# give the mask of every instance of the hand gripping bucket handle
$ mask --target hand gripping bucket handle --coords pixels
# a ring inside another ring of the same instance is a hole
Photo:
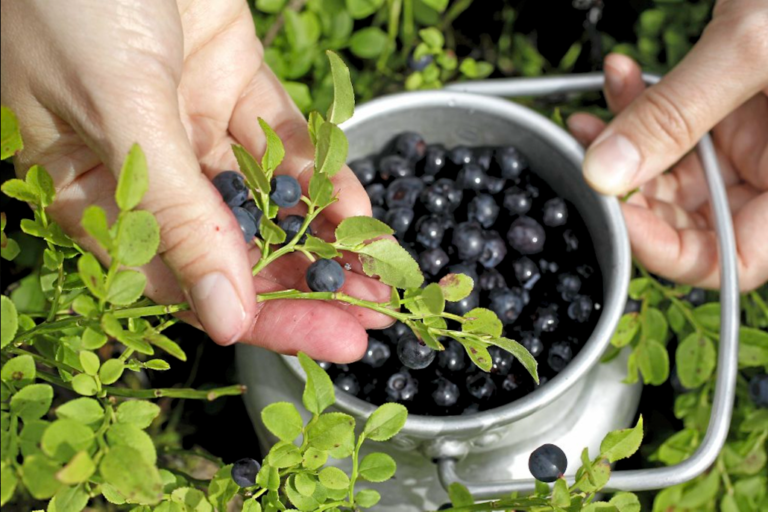
[[[732,415],[738,367],[739,290],[734,232],[726,192],[712,140],[706,134],[697,144],[697,151],[702,163],[708,186],[718,240],[719,262],[721,277],[721,318],[719,350],[715,390],[708,429],[700,446],[692,456],[676,465],[660,468],[613,472],[605,490],[610,491],[641,491],[665,488],[690,481],[706,471],[715,461],[726,440]],[[509,97],[534,96],[603,90],[604,78],[602,72],[537,78],[498,79],[451,84],[445,88],[451,90],[486,95]],[[465,485],[475,499],[494,499],[516,492],[532,492],[535,487],[534,479],[517,479],[501,482],[466,482],[456,474],[457,458],[442,458],[437,460],[439,478],[444,488],[455,482]],[[644,73],[643,80],[650,85],[657,83],[661,77]],[[574,483],[571,476],[569,484]]]

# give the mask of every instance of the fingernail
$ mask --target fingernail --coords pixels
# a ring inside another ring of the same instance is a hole
[[[583,166],[585,178],[597,191],[610,195],[617,195],[627,191],[639,169],[641,161],[640,153],[633,143],[626,137],[620,134],[614,134],[605,138],[587,152]]]
[[[245,317],[245,310],[233,285],[222,273],[214,272],[203,277],[190,289],[190,299],[194,311],[209,336],[220,343],[228,345],[236,342],[241,332]]]

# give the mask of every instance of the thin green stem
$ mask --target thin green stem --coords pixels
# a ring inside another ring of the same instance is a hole
[[[762,298],[757,291],[751,291],[748,296],[751,300],[760,308],[765,316],[766,320],[768,320],[768,306]]]
[[[105,289],[108,290],[110,289],[113,282],[116,274],[119,267],[119,263],[116,258],[112,258],[107,274],[105,282]],[[103,310],[106,303],[106,297],[99,300],[100,310]]]
[[[59,304],[63,287],[64,273],[64,269],[63,262],[58,265],[58,274],[54,292],[54,296],[52,302],[50,310],[47,317],[47,322],[53,321],[59,308]]]
[[[184,456],[190,456],[199,457],[215,463],[220,466],[220,467],[224,465],[223,460],[219,458],[196,449],[188,450],[179,449],[167,447],[163,449],[163,454],[171,455]]]
[[[66,364],[53,360],[49,359],[41,355],[19,348],[10,348],[6,351],[18,355],[26,355],[30,356],[35,360],[50,367],[60,368],[61,369],[70,372],[77,371]]]
[[[349,491],[349,499],[350,507],[354,508],[355,498],[354,489],[358,474],[358,462],[360,450],[365,439],[365,435],[361,434],[356,445],[352,455],[352,460],[353,466],[350,480]]]
[[[396,319],[404,322],[410,319],[421,318],[410,314],[396,311],[387,307],[387,303],[379,303],[356,298],[340,292],[302,292],[298,290],[284,290],[282,291],[265,293],[257,295],[257,302],[281,299],[310,300],[333,300],[367,308],[389,316]]]

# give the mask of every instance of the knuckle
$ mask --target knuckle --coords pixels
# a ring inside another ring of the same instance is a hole
[[[666,144],[670,144],[677,150],[686,151],[696,142],[694,129],[688,113],[684,112],[672,98],[658,85],[647,90],[645,97],[645,114],[638,117],[646,134],[655,139],[659,139]]]
[[[749,61],[751,64],[768,63],[768,9],[760,0],[755,2],[744,2],[751,7],[725,13],[722,17],[718,17],[713,24],[719,33],[728,34],[728,38],[736,48],[738,53],[745,61]],[[764,67],[762,73],[768,73]]]

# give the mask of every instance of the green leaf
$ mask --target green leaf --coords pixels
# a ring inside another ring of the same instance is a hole
[[[11,358],[3,367],[0,376],[3,381],[11,383],[16,389],[20,389],[26,386],[34,383],[36,376],[36,369],[34,360],[31,355],[22,355]]]
[[[125,367],[124,363],[118,359],[109,359],[103,364],[99,370],[99,377],[103,385],[110,385],[117,381],[123,374]]]
[[[116,416],[118,423],[127,423],[132,424],[141,429],[149,427],[152,422],[160,413],[160,407],[151,402],[140,400],[130,400],[124,402],[119,405],[116,412]]]
[[[25,457],[22,468],[22,480],[26,488],[35,499],[42,500],[52,498],[61,486],[61,484],[56,478],[56,473],[61,468],[59,464],[40,454]]]
[[[739,363],[740,367],[759,367],[768,366],[768,332],[750,327],[740,327],[739,332]]]
[[[346,162],[348,150],[348,141],[344,133],[337,125],[326,122],[319,128],[315,158],[315,172],[324,174],[331,177],[338,173]]]
[[[285,493],[292,504],[301,512],[311,512],[317,510],[319,504],[317,500],[310,496],[305,496],[296,489],[295,480],[295,475],[288,478],[284,487]]]
[[[88,351],[81,351],[79,354],[80,363],[84,371],[89,375],[93,376],[97,374],[100,366],[100,361],[99,357],[95,353]]]
[[[465,58],[459,66],[459,71],[468,78],[478,79],[487,77],[489,75],[493,72],[493,66],[487,62],[477,61],[472,58]]]
[[[346,7],[351,16],[355,19],[360,19],[369,17],[382,7],[384,0],[346,0]]]
[[[53,181],[50,175],[42,166],[35,165],[30,168],[25,177],[25,181],[30,188],[34,190],[37,196],[36,203],[44,207],[50,206],[53,202],[55,198],[55,190]]]
[[[13,156],[18,152],[24,148],[23,143],[17,118],[13,112],[8,108],[4,106],[0,108],[0,159],[4,160]]]
[[[273,244],[281,244],[286,241],[286,232],[266,215],[261,216],[259,230],[262,238],[266,243]]]
[[[1,236],[2,240],[0,243],[0,256],[4,259],[8,261],[12,261],[18,256],[21,251],[19,246],[17,242],[13,239],[9,238],[3,232]]]
[[[18,316],[16,308],[13,302],[7,296],[3,295],[0,298],[0,348],[5,348],[14,338],[18,329]]]
[[[720,320],[721,308],[719,302],[712,302],[700,306],[694,309],[692,313],[694,318],[700,325],[706,329],[717,332],[720,327]]]
[[[149,504],[157,503],[162,497],[163,483],[157,469],[146,461],[139,451],[128,446],[121,445],[114,447],[107,452],[100,464],[100,473],[106,482],[114,486],[117,491],[131,501]]]
[[[157,458],[156,450],[153,442],[150,436],[144,431],[135,425],[130,423],[114,423],[107,431],[107,443],[112,447],[123,445],[132,447],[141,454],[145,461],[152,465],[155,465]]]
[[[639,300],[643,298],[645,291],[651,286],[651,282],[649,278],[642,277],[640,278],[636,278],[631,280],[629,284],[628,290],[628,294],[631,298],[635,300]]]
[[[185,512],[214,512],[213,508],[201,490],[190,487],[181,487],[174,490],[171,495],[171,502],[180,504]]]
[[[677,505],[682,509],[700,509],[715,500],[720,488],[720,483],[721,477],[720,472],[716,469],[711,469],[708,474],[694,485],[686,490]]]
[[[374,441],[386,441],[393,437],[402,429],[406,422],[408,413],[406,408],[403,405],[394,403],[385,403],[377,408],[366,421],[363,433],[367,439]]]
[[[640,320],[637,313],[627,313],[622,316],[617,326],[616,330],[611,339],[611,344],[616,347],[620,348],[626,346],[633,340],[640,328]]]
[[[308,251],[320,257],[320,258],[329,259],[340,257],[341,255],[332,244],[311,235],[306,235],[306,240],[303,247]]]
[[[47,384],[30,384],[13,395],[10,402],[10,409],[11,413],[15,414],[25,421],[38,419],[47,413],[51,405],[53,397],[53,390],[51,386]]]
[[[313,145],[317,145],[317,139],[320,127],[325,121],[320,113],[316,111],[314,111],[309,114],[308,123],[308,129],[311,140]]]
[[[94,442],[94,433],[92,429],[85,425],[77,421],[69,419],[58,419],[52,423],[45,431],[41,440],[41,446],[44,453],[56,460],[63,463],[68,462],[77,452],[90,449]]]
[[[383,482],[393,477],[396,470],[396,463],[392,457],[384,453],[375,452],[366,455],[360,463],[358,471],[359,476],[371,482]]]
[[[0,506],[5,506],[6,504],[13,496],[18,482],[14,468],[10,464],[6,465],[3,461],[0,471]]]
[[[97,381],[93,376],[83,373],[74,376],[71,382],[73,390],[79,394],[86,396],[94,396],[100,390]]]
[[[276,14],[280,12],[283,8],[287,0],[256,0],[255,5],[257,9],[263,12],[271,14]]]
[[[264,464],[257,475],[256,480],[256,484],[263,488],[271,490],[277,490],[280,485],[280,477],[277,468],[272,467],[268,464]]]
[[[425,5],[438,12],[441,13],[448,7],[449,0],[422,0]],[[457,505],[454,503],[455,506],[459,506]]]
[[[317,483],[314,477],[306,473],[297,473],[294,483],[296,488],[302,495],[307,496],[312,496],[315,491]]]
[[[301,433],[303,428],[303,422],[300,413],[293,404],[288,402],[277,402],[269,405],[262,410],[261,414],[261,418],[264,424],[271,433],[283,441],[291,442],[297,438]]]
[[[717,353],[713,342],[709,339],[696,333],[692,333],[683,340],[678,346],[676,352],[677,371],[680,382],[684,387],[691,389],[697,388],[710,379],[716,365]]]
[[[600,447],[600,452],[601,456],[607,459],[612,463],[629,457],[635,453],[641,444],[643,437],[643,420],[641,415],[635,427],[626,429],[609,432],[603,440]]]
[[[261,164],[263,169],[269,177],[282,161],[285,155],[285,150],[282,142],[279,137],[263,118],[259,118],[258,122],[265,134],[266,138],[266,147]]]
[[[170,364],[165,361],[161,359],[151,359],[143,363],[145,368],[157,371],[165,371],[170,369]]]
[[[64,487],[60,488],[49,504],[47,510],[49,512],[80,512],[85,508],[89,500],[89,496],[82,486]]]
[[[82,280],[91,293],[98,298],[105,298],[106,294],[104,279],[104,274],[100,264],[94,255],[90,253],[85,253],[78,261],[78,271]]]
[[[92,297],[88,295],[78,295],[72,303],[72,307],[75,312],[85,317],[95,317],[99,314],[98,306]],[[84,341],[83,348],[94,349],[98,349],[108,340],[104,336],[104,342],[99,346],[86,346]],[[100,338],[93,337],[88,342],[96,342],[100,340]]]
[[[445,42],[443,34],[437,29],[433,27],[430,27],[419,30],[419,35],[424,42],[434,51],[438,51],[442,49]]]
[[[129,305],[137,301],[143,293],[147,282],[146,277],[143,273],[132,270],[121,270],[115,275],[107,293],[107,301],[115,305],[124,306]]]
[[[372,489],[363,489],[355,494],[355,503],[359,506],[365,508],[370,508],[374,506],[379,502],[381,498],[380,494],[376,491]]]
[[[464,347],[468,355],[475,365],[487,373],[492,369],[492,359],[488,351],[488,346],[484,343],[476,339],[466,338],[458,340]]]
[[[330,179],[326,174],[318,173],[313,173],[309,186],[309,196],[314,205],[318,207],[324,207],[330,204],[333,199],[334,186]]]
[[[349,477],[341,469],[334,467],[324,467],[318,475],[320,483],[330,489],[346,489],[349,485]]]
[[[326,413],[319,416],[316,422],[309,424],[307,430],[307,435],[309,439],[309,445],[320,450],[331,450],[342,445],[343,441],[354,431],[355,421],[351,416],[341,413]]]
[[[100,207],[92,205],[85,209],[81,220],[81,224],[87,233],[92,237],[103,247],[109,251],[113,251],[113,242],[112,237],[109,231],[109,226],[105,211]]]
[[[550,501],[553,507],[561,507],[559,508],[569,507],[571,503],[568,486],[564,478],[559,478],[555,483]]]
[[[155,346],[163,350],[172,356],[182,361],[186,361],[187,357],[185,353],[176,342],[162,334],[157,332],[152,332],[145,336],[145,339]]]
[[[655,308],[648,308],[642,318],[642,322],[643,336],[647,339],[656,341],[664,345],[667,339],[668,327],[666,319],[663,313],[659,310]]]
[[[314,470],[319,468],[323,466],[326,462],[329,454],[325,451],[319,450],[313,447],[308,447],[303,455],[302,466],[310,470]]]
[[[683,331],[686,325],[687,321],[681,309],[678,305],[671,302],[666,312],[666,317],[669,325],[675,334],[680,335]]]
[[[260,503],[254,499],[250,499],[245,501],[241,512],[262,512],[262,508]]]
[[[611,467],[607,459],[601,458],[593,463],[589,460],[588,449],[584,448],[581,458],[582,462],[582,466],[577,473],[577,481],[580,481],[579,489],[585,492],[595,492],[601,490],[607,483],[611,474]],[[581,477],[585,472],[588,477],[582,481]]]
[[[636,359],[637,365],[643,375],[643,379],[646,384],[659,385],[665,382],[669,375],[669,358],[667,350],[662,344],[654,340],[645,340],[639,344],[634,352]]]
[[[434,315],[439,315],[443,313],[445,308],[445,299],[443,295],[441,287],[436,283],[431,283],[425,287],[422,292],[421,298],[430,313]]]
[[[613,505],[606,502],[597,501],[590,503],[580,510],[583,512],[618,512],[617,508]]]
[[[117,248],[115,256],[119,262],[127,266],[141,266],[147,264],[155,255],[159,246],[160,238],[159,226],[155,218],[150,212],[141,210],[126,212],[120,215],[118,222],[117,234],[116,238]]]
[[[97,400],[85,397],[81,397],[67,402],[56,408],[55,412],[58,418],[74,420],[86,425],[90,425],[101,421],[104,416],[104,410]]]
[[[237,144],[233,144],[232,148],[241,172],[252,189],[257,189],[265,194],[270,192],[270,185],[269,180],[263,169],[251,154],[242,146]]]
[[[465,486],[457,482],[449,484],[448,491],[449,499],[454,507],[465,507],[475,504],[474,499],[471,494]]]
[[[268,464],[271,466],[279,469],[286,468],[299,464],[303,459],[298,447],[289,442],[281,441],[273,446],[268,455],[267,460]]]
[[[240,488],[233,480],[231,474],[232,465],[230,464],[219,469],[209,483],[207,493],[208,499],[215,508],[219,511],[227,511],[227,505],[238,493]],[[250,500],[245,503],[258,503]],[[243,510],[247,510],[244,506]]]
[[[329,122],[338,125],[352,117],[354,109],[354,94],[351,82],[349,70],[340,57],[332,51],[326,51],[326,54],[329,58],[333,83],[334,96],[333,101],[327,113],[326,117]]]
[[[350,39],[349,43],[351,52],[358,57],[365,59],[372,59],[379,56],[385,50],[388,43],[388,39],[386,33],[377,27],[367,27],[355,32]]]
[[[25,457],[36,454],[42,454],[40,447],[40,442],[45,431],[51,423],[44,420],[29,420],[24,422],[23,427],[19,435],[19,445],[22,455]]]
[[[471,292],[474,286],[474,282],[471,277],[464,274],[448,274],[439,280],[439,286],[442,288],[443,294],[446,300],[452,302],[457,302],[467,297]]]
[[[369,276],[378,276],[382,283],[402,289],[417,288],[421,286],[424,280],[418,265],[408,252],[397,243],[388,239],[381,239],[366,245],[356,251],[360,256],[364,272]]]
[[[537,369],[538,363],[526,348],[516,341],[502,337],[491,341],[492,344],[497,346],[512,354],[523,366],[538,384],[539,380]]]
[[[56,474],[57,479],[63,483],[69,485],[75,485],[87,481],[95,471],[96,467],[88,452],[82,451],[76,454],[69,462],[69,463]]]
[[[700,443],[698,432],[693,429],[687,428],[676,433],[662,443],[657,452],[657,459],[667,465],[674,465],[688,458],[696,449]]]
[[[621,492],[614,495],[609,502],[612,505],[620,512],[641,512],[642,508],[639,499],[635,494],[627,492]]]
[[[118,181],[115,196],[116,201],[121,210],[126,211],[134,209],[140,202],[149,187],[149,181],[147,164],[145,156],[141,148],[138,144],[134,144],[131,148],[123,164]]]
[[[486,335],[496,338],[501,336],[503,329],[503,325],[494,312],[484,308],[475,308],[465,314],[464,318],[468,320],[461,325],[463,332]]]
[[[3,193],[12,198],[23,202],[32,203],[36,203],[38,199],[38,196],[35,190],[22,180],[18,179],[10,179],[2,184],[1,188]]]
[[[430,331],[428,326],[424,322],[416,320],[406,321],[406,323],[410,329],[416,334],[417,338],[433,350],[441,351],[445,348]]]
[[[339,224],[335,231],[336,243],[344,247],[353,247],[370,240],[387,235],[392,235],[394,232],[388,225],[374,218],[365,216],[347,217]]]
[[[335,397],[333,385],[329,376],[322,368],[304,353],[298,352],[298,358],[300,363],[306,374],[307,379],[303,395],[303,403],[306,409],[313,414],[318,415],[322,413],[325,409],[335,403]]]

